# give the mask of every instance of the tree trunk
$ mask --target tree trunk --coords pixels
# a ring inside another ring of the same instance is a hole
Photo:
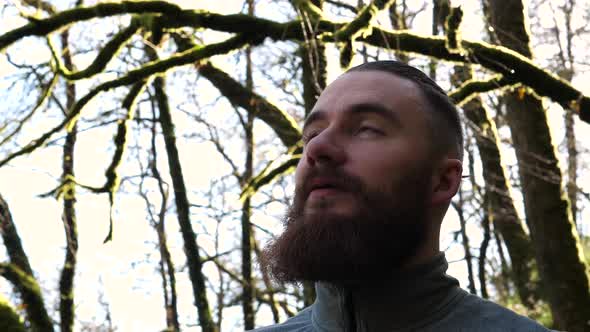
[[[255,298],[255,290],[252,275],[252,248],[253,230],[250,222],[251,210],[251,202],[249,197],[244,200],[242,207],[242,215],[241,219],[242,233],[242,263],[243,295],[242,304],[245,328],[247,330],[254,329],[255,324],[254,307],[253,299]],[[253,171],[253,151],[254,147],[253,136],[253,124],[255,117],[252,113],[247,113],[246,143],[247,147],[246,158],[246,170],[244,173],[244,179],[251,179]],[[247,185],[248,182],[244,182],[244,186]]]
[[[178,151],[176,144],[176,139],[174,128],[166,94],[164,90],[165,83],[163,77],[157,77],[153,82],[156,94],[156,98],[160,114],[159,120],[162,127],[170,172],[173,184],[177,215],[184,243],[184,249],[187,259],[187,264],[194,297],[199,316],[199,321],[202,331],[207,332],[215,332],[217,328],[212,319],[208,301],[206,295],[205,277],[202,272],[202,262],[194,231],[190,219],[189,203]]]
[[[155,226],[158,238],[158,246],[160,253],[160,269],[163,285],[164,301],[166,313],[166,324],[169,331],[180,331],[178,316],[175,270],[171,255],[167,243],[167,239],[165,227],[165,221],[168,198],[169,196],[168,191],[165,187],[159,171],[157,165],[156,134],[156,126],[157,120],[155,110],[154,111],[153,117],[154,121],[152,128],[152,144],[151,148],[152,152],[151,169],[152,176],[157,180],[161,199],[161,204],[157,220],[154,220]]]
[[[512,265],[511,275],[522,303],[529,308],[533,308],[535,300],[538,299],[538,281],[534,278],[536,267],[532,245],[517,214],[511,193],[511,188],[499,149],[499,139],[495,123],[490,117],[487,109],[478,96],[462,106],[465,116],[473,128],[481,160],[486,193],[490,203],[489,214],[490,222],[494,223],[495,227],[501,234],[505,242]],[[452,79],[456,85],[473,78],[471,68],[456,65]]]
[[[530,231],[544,292],[549,302],[556,328],[575,332],[589,330],[590,304],[590,289],[588,273],[580,247],[578,234],[572,219],[569,201],[562,187],[562,177],[550,135],[546,114],[541,101],[522,87],[518,91],[508,91],[505,95],[507,106],[507,120],[511,131],[518,162],[528,226]],[[502,45],[512,49],[527,57],[532,58],[527,30],[526,19],[528,14],[521,1],[505,0],[489,0],[489,19],[498,39]]]
[[[175,332],[180,331],[179,318],[177,304],[177,297],[175,269],[171,254],[168,247],[165,226],[166,214],[169,195],[169,190],[161,176],[158,166],[158,154],[156,142],[158,117],[155,103],[153,99],[151,100],[152,112],[151,141],[151,153],[149,161],[149,170],[152,176],[157,180],[159,193],[161,197],[161,202],[157,217],[153,216],[151,212],[151,204],[147,196],[144,196],[149,214],[150,214],[158,239],[158,247],[160,254],[160,261],[159,265],[162,282],[162,289],[163,293],[165,310],[166,332]],[[152,60],[157,59],[157,54],[152,46],[146,46],[145,50],[148,56]],[[151,45],[158,45],[161,41],[162,35],[159,33],[150,38]],[[158,105],[161,109],[163,103],[165,103],[164,107],[168,108],[166,99],[164,94],[162,102],[158,101]]]
[[[62,173],[62,182],[64,186],[62,197],[63,197],[63,219],[66,242],[66,253],[63,267],[61,272],[59,284],[60,296],[59,313],[60,311],[60,327],[62,332],[69,332],[73,331],[75,314],[74,301],[74,281],[77,261],[78,241],[76,214],[75,204],[76,202],[76,190],[74,170],[74,152],[77,135],[77,125],[76,124],[67,132],[63,150]],[[66,29],[61,35],[64,65],[69,71],[73,70],[73,65],[68,41],[69,33]],[[70,82],[66,82],[66,109],[71,110],[76,101],[76,89],[74,84]]]
[[[480,246],[480,250],[478,260],[478,272],[480,284],[480,289],[482,298],[486,299],[490,297],[487,290],[486,276],[485,267],[486,261],[486,257],[488,245],[491,238],[490,229],[490,223],[489,212],[492,211],[488,203],[489,199],[487,194],[484,194],[484,215],[481,222],[484,233],[482,242]]]
[[[160,266],[163,285],[166,315],[166,323],[168,331],[180,331],[178,316],[176,284],[175,271],[174,266],[170,252],[168,248],[165,227],[165,221],[166,207],[168,199],[168,193],[163,191],[163,187],[161,182],[161,178],[158,178],[160,190],[162,198],[162,204],[160,208],[159,217],[156,223],[156,228],[158,239],[158,245],[160,253]]]
[[[405,0],[400,3],[399,5],[398,0],[390,6],[388,10],[389,17],[393,30],[404,30],[408,29],[407,19],[406,15],[407,5]],[[395,51],[395,57],[400,61],[405,63],[409,62],[410,58],[408,54],[403,52]],[[436,62],[433,58],[431,64]],[[433,74],[431,69],[430,75]],[[434,30],[435,25],[434,23],[433,28]],[[401,13],[400,10],[400,6],[401,8]],[[434,7],[436,8],[436,4]]]
[[[565,33],[565,45],[561,45],[561,34],[556,21],[555,26],[552,30],[555,35],[555,40],[559,47],[558,57],[561,67],[556,74],[570,83],[575,73],[574,65],[576,62],[574,58],[573,47],[573,38],[576,37],[576,33],[572,27],[572,13],[574,10],[575,0],[569,0],[559,8],[564,15]],[[567,159],[567,183],[566,185],[568,197],[571,205],[571,210],[574,223],[577,225],[578,205],[578,187],[576,183],[577,177],[578,159],[578,155],[574,125],[574,116],[573,112],[564,112],[564,121],[566,137]]]
[[[242,254],[242,276],[243,284],[242,307],[244,322],[244,326],[246,330],[254,329],[255,325],[254,305],[253,301],[255,297],[254,291],[255,291],[252,275],[252,250],[253,230],[250,222],[251,210],[251,203],[250,196],[244,200],[242,207],[241,225],[242,229],[242,244],[241,248]],[[242,187],[245,187],[251,179],[253,174],[253,158],[254,150],[253,127],[255,116],[253,112],[247,112],[247,120],[244,125],[246,152],[245,169],[242,178]],[[254,87],[252,73],[252,69],[251,48],[249,46],[246,50],[246,88],[253,91]],[[254,4],[253,0],[247,0],[248,6],[248,15],[254,15]]]
[[[262,276],[263,282],[265,286],[266,292],[268,292],[268,301],[275,324],[278,324],[280,319],[279,315],[277,302],[275,299],[275,295],[276,291],[274,290],[269,276],[267,272],[262,271]],[[258,259],[260,259],[261,253],[258,244],[254,238],[253,243],[255,253]]]
[[[299,52],[302,62],[303,99],[305,108],[305,115],[306,117],[313,108],[320,94],[326,86],[327,68],[327,62],[325,54],[325,45],[318,39],[312,26],[306,26],[306,34],[310,37],[305,42],[301,43]],[[311,0],[311,3],[320,9],[323,7],[323,0]],[[314,21],[309,24],[313,25]]]
[[[444,30],[444,26],[445,20],[449,12],[450,8],[449,0],[433,0],[432,19],[432,36],[438,36],[440,30]],[[429,76],[432,80],[436,81],[436,71],[438,62],[436,58],[431,58],[429,65]]]
[[[187,260],[187,265],[192,288],[193,290],[194,303],[198,311],[198,317],[199,323],[203,332],[218,332],[218,327],[214,322],[211,315],[210,306],[207,298],[205,282],[205,276],[202,270],[203,265],[197,240],[190,219],[190,207],[178,150],[176,143],[175,130],[170,109],[167,95],[165,91],[165,80],[163,76],[159,76],[154,79],[153,84],[156,102],[159,112],[159,116],[158,120],[161,126],[167,155],[169,170],[173,185],[175,203],[177,215],[181,233],[183,238],[184,250]],[[151,47],[146,47],[146,52],[151,61],[157,60],[157,53]],[[162,39],[162,35],[161,31],[156,31],[152,40],[154,45],[158,45]]]
[[[568,162],[567,169],[568,179],[566,187],[568,196],[571,206],[571,212],[574,224],[577,225],[578,205],[578,187],[576,183],[578,163],[578,153],[576,145],[576,137],[574,127],[574,116],[573,112],[565,112],[564,118],[566,137],[566,143],[568,154]]]
[[[456,210],[459,217],[460,225],[460,229],[462,244],[464,250],[466,265],[467,263],[468,279],[469,282],[468,287],[471,294],[476,294],[472,263],[473,258],[470,251],[469,239],[466,230],[466,221],[464,217],[463,209],[464,205],[462,191],[460,190],[458,194],[459,198],[459,202],[456,206]]]
[[[53,332],[54,330],[52,321],[46,310],[44,302],[40,288],[33,274],[30,264],[22,246],[21,241],[12,219],[7,203],[0,194],[0,231],[11,263],[6,266],[0,266],[0,274],[12,283],[20,294],[31,328],[33,332]]]
[[[500,261],[500,275],[497,277],[500,278],[499,282],[495,285],[500,285],[496,287],[501,289],[497,292],[499,292],[500,296],[504,298],[508,298],[511,294],[511,287],[508,264],[505,257],[503,246],[504,241],[500,237],[499,230],[498,232],[495,227],[493,233],[498,250],[498,254]]]

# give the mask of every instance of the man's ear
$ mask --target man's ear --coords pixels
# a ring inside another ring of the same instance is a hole
[[[448,204],[457,192],[461,183],[462,173],[462,164],[460,160],[456,159],[445,158],[444,160],[440,162],[433,175],[431,202],[433,205]]]

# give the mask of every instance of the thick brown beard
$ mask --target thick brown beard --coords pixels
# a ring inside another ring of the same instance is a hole
[[[344,189],[354,196],[360,209],[351,216],[335,216],[327,213],[305,214],[305,202],[310,188],[296,188],[293,204],[289,207],[284,220],[285,226],[284,232],[265,247],[260,262],[263,269],[278,282],[323,281],[346,285],[368,280],[382,280],[387,278],[410,258],[415,255],[418,248],[424,243],[427,233],[427,204],[430,173],[424,170],[404,176],[402,181],[384,189],[369,191],[358,178],[352,177],[337,170],[323,173],[343,179]],[[309,183],[309,179],[323,174],[315,170],[303,183]]]

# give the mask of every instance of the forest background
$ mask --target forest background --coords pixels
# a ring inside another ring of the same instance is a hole
[[[261,272],[256,260],[262,246],[282,229],[281,219],[294,191],[292,173],[301,153],[300,126],[323,88],[349,66],[377,59],[400,59],[422,69],[446,89],[460,108],[466,135],[465,180],[443,224],[441,245],[450,261],[449,273],[460,279],[462,287],[558,330],[590,331],[590,179],[587,142],[590,137],[590,62],[587,55],[590,45],[590,2],[577,0],[385,1],[351,0],[122,1],[12,0],[0,2],[0,228],[4,250],[0,254],[0,331],[238,331],[283,321],[314,300],[313,285],[278,285]]]

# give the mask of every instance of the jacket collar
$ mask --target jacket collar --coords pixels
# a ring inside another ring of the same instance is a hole
[[[401,330],[419,328],[443,317],[453,308],[452,304],[467,294],[459,286],[458,281],[446,274],[448,266],[444,253],[440,253],[429,262],[398,273],[388,280],[367,282],[355,287],[340,288],[328,283],[316,282],[316,300],[313,305],[312,314],[312,324],[317,331],[327,332],[332,331],[363,332]]]

